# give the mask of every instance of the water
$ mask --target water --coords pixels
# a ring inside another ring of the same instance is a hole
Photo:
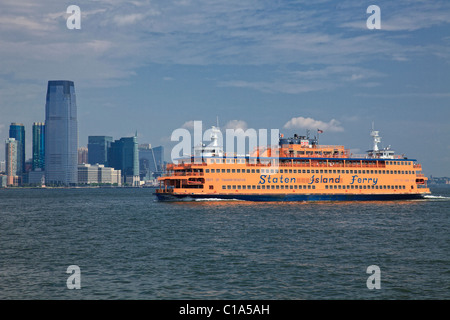
[[[290,299],[450,299],[450,188],[433,188],[433,196],[421,201],[316,203],[257,203],[237,201],[206,201],[175,203],[157,202],[152,189],[0,189],[0,299]],[[378,265],[381,271],[381,289],[368,290],[366,283],[369,276],[366,272],[369,265]],[[70,274],[66,272],[69,265],[78,265],[81,271],[81,290],[69,290],[66,283]]]

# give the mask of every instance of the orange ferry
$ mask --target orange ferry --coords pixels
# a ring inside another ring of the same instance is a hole
[[[227,156],[217,142],[218,129],[213,126],[211,139],[212,143],[208,146],[202,145],[194,148],[194,155],[167,165],[166,174],[158,178],[160,185],[155,194],[159,200],[172,200],[179,201],[201,199],[228,199],[258,201],[322,201],[383,200],[420,199],[431,192],[427,187],[427,179],[421,172],[422,167],[416,160],[397,155],[389,148],[378,149],[381,139],[377,131],[372,130],[371,135],[374,140],[374,147],[364,155],[353,155],[343,146],[318,144],[318,139],[295,135],[291,138],[285,138],[281,135],[277,146],[256,149],[251,155],[240,155]]]

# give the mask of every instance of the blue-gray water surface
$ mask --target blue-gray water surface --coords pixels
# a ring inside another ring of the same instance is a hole
[[[0,189],[0,299],[276,299],[450,299],[450,188],[438,187],[432,189],[433,195],[425,200],[381,202],[258,203],[238,201],[157,202],[152,189],[127,188],[57,189]],[[374,264],[380,268],[380,289],[369,289],[367,268]],[[73,275],[66,270],[71,264],[80,267],[80,289],[68,289],[67,280]]]

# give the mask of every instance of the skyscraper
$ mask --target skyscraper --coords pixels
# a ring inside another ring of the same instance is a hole
[[[122,176],[126,179],[126,183],[136,186],[139,184],[139,156],[138,151],[137,136],[122,138],[113,142],[108,150],[108,166],[113,168],[117,170],[121,170]]]
[[[88,136],[88,163],[93,165],[98,164],[102,164],[106,165],[108,162],[108,150],[113,140],[113,138],[109,136]]]
[[[76,98],[73,81],[58,80],[60,81],[49,81],[48,86],[46,100],[45,143],[45,176],[47,184],[72,185],[77,183],[78,138],[77,121],[77,111]]]
[[[17,141],[18,145],[18,157],[20,157],[19,167],[17,169],[18,175],[21,176],[25,173],[25,128],[23,124],[21,123],[11,123],[9,131],[9,138],[13,138]]]
[[[33,123],[32,132],[33,143],[32,148],[32,169],[35,170],[39,168],[43,171],[45,168],[45,124],[36,122]]]
[[[21,163],[22,159],[21,154],[21,144],[14,138],[8,138],[5,143],[5,155],[6,165],[7,185],[15,185],[17,186],[20,182],[20,177],[22,173],[21,169]]]

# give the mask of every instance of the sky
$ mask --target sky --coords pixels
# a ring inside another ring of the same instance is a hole
[[[370,132],[373,124],[382,137],[382,147],[390,146],[398,153],[421,162],[425,175],[450,176],[450,2],[446,0],[351,1],[227,0],[158,0],[152,1],[86,0],[1,0],[0,5],[0,142],[8,138],[10,122],[20,122],[26,126],[26,158],[31,158],[32,123],[45,121],[45,97],[48,80],[72,80],[75,84],[78,112],[79,147],[87,146],[88,135],[108,135],[118,139],[138,133],[138,142],[165,146],[167,157],[170,162],[170,151],[176,143],[171,141],[172,132],[179,128],[189,128],[193,121],[203,121],[203,131],[216,124],[218,116],[220,128],[277,129],[286,136],[322,129],[319,143],[344,145],[355,153],[363,153],[373,147]],[[65,11],[71,4],[80,7],[80,29],[69,29],[66,22],[72,14]],[[370,4],[380,7],[380,29],[369,29],[367,23],[373,12],[366,13]],[[4,160],[4,148],[0,148],[0,159]]]

